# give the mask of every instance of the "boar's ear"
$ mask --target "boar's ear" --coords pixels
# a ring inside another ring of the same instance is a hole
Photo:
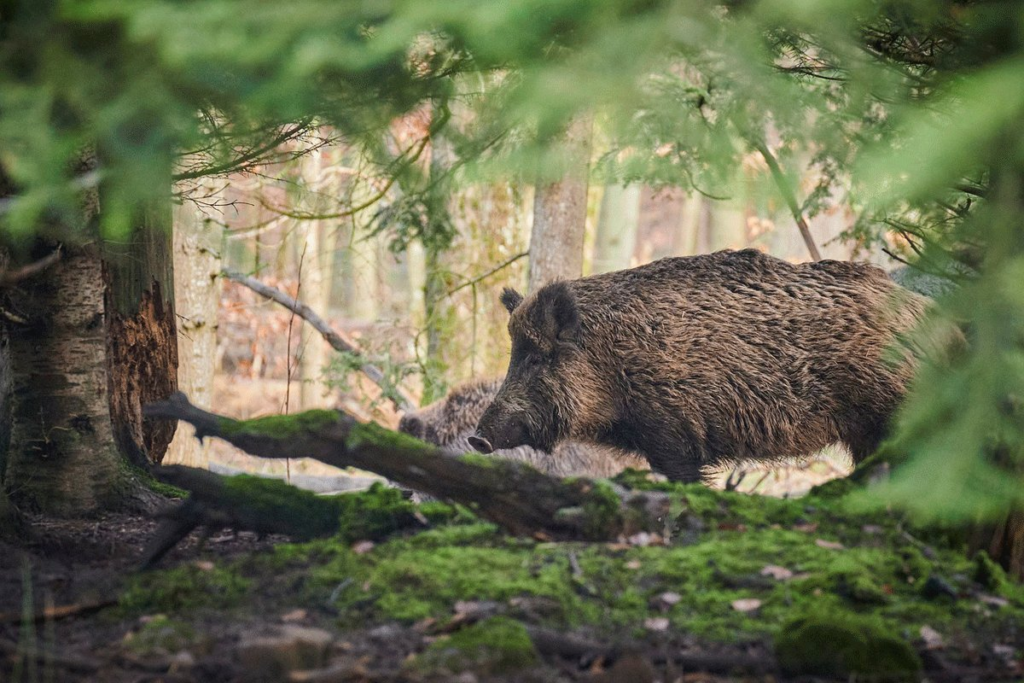
[[[516,309],[523,300],[523,296],[519,292],[514,289],[506,287],[503,290],[500,296],[500,301],[510,314]]]
[[[538,294],[538,301],[541,312],[541,329],[544,335],[554,343],[575,340],[579,327],[579,319],[578,308],[573,294],[565,283],[559,282],[547,286]]]

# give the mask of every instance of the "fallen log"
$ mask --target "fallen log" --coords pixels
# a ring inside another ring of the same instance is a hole
[[[274,459],[309,457],[337,467],[355,467],[380,474],[392,481],[436,497],[461,504],[513,534],[556,540],[611,541],[643,531],[665,533],[670,502],[664,493],[622,491],[611,484],[583,479],[557,480],[521,463],[473,454],[455,455],[406,435],[393,432],[374,424],[363,424],[340,412],[322,410],[242,421],[220,416],[193,406],[181,392],[166,401],[151,404],[143,411],[148,418],[184,420],[194,426],[197,438],[218,437],[251,454]]]

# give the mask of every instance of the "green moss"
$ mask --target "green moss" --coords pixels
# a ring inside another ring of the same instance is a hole
[[[307,538],[329,535],[335,532],[339,525],[339,507],[335,499],[322,497],[292,486],[281,480],[244,475],[224,478],[224,502],[234,515],[241,517],[247,528],[264,531],[286,530],[291,534]]]
[[[343,494],[333,498],[339,521],[339,529],[342,539],[347,542],[364,539],[378,540],[403,529],[422,525],[414,514],[415,504],[404,498],[402,493],[399,489],[375,483],[367,491],[354,494]]]
[[[143,625],[142,628],[126,637],[126,644],[131,651],[144,656],[173,654],[187,648],[195,643],[197,636],[195,629],[189,624],[179,620],[173,620],[164,615],[156,615]]]
[[[521,623],[505,617],[495,617],[456,632],[449,638],[437,640],[428,647],[426,651],[411,663],[411,668],[427,673],[454,673],[469,670],[482,675],[506,674],[538,664],[539,658],[527,631]]]
[[[339,422],[339,413],[331,410],[312,410],[290,415],[275,415],[240,421],[221,417],[219,427],[226,436],[239,435],[252,435],[284,438],[297,436],[305,433],[318,431]]]
[[[841,499],[778,500],[709,490],[702,487],[671,485],[680,528],[670,545],[639,547],[615,544],[545,543],[509,537],[492,524],[480,522],[460,508],[433,504],[424,507],[441,525],[422,530],[414,507],[394,490],[381,487],[331,503],[343,524],[340,535],[303,544],[277,546],[273,552],[255,557],[235,569],[259,581],[260,605],[279,595],[287,608],[329,606],[342,627],[430,618],[442,623],[452,618],[459,600],[496,601],[508,616],[559,628],[585,626],[610,638],[620,633],[641,632],[650,617],[667,617],[673,631],[721,642],[774,637],[784,644],[792,631],[811,632],[792,615],[822,615],[852,631],[856,642],[866,641],[906,665],[905,651],[888,640],[895,633],[917,634],[925,624],[943,633],[999,634],[1024,618],[1020,591],[986,560],[965,558],[959,545],[935,540],[926,553],[906,536],[925,537],[900,515],[884,511],[850,513]],[[126,604],[150,611],[169,611],[167,605],[210,603],[205,576],[187,568],[173,580],[137,586]],[[962,594],[972,591],[974,577],[1010,601],[1009,605],[980,607],[975,600],[930,600],[922,595],[921,585],[931,575],[940,576]],[[596,486],[595,515],[611,510],[608,484]],[[355,553],[350,541],[368,537],[382,538],[370,552]],[[761,605],[752,613],[733,608],[738,599],[756,599]],[[845,655],[827,664],[856,671],[859,664]],[[862,618],[885,633],[861,630]]]
[[[998,564],[993,561],[985,551],[978,551],[973,559],[973,568],[972,577],[975,582],[989,590],[994,591],[1000,591],[1007,585],[1007,578],[1005,572]]]
[[[501,462],[500,460],[495,458],[476,453],[468,453],[468,452],[458,456],[460,461],[482,468],[492,469],[498,466]]]
[[[219,567],[200,568],[195,565],[187,565],[164,571],[150,572],[134,576],[128,582],[119,602],[120,612],[129,614],[162,613],[175,613],[199,608],[220,609],[234,607],[246,593],[251,582],[231,570]]]
[[[356,423],[351,426],[346,442],[346,447],[350,450],[358,448],[364,444],[368,443],[385,448],[391,446],[399,448],[410,453],[420,452],[425,455],[431,456],[437,452],[437,448],[409,435],[399,432],[390,430],[374,423]]]
[[[781,669],[789,674],[865,679],[877,681],[912,681],[918,679],[922,666],[914,649],[889,626],[878,620],[848,613],[838,613],[832,611],[801,616],[785,624],[775,640],[775,648]]]
[[[607,481],[594,481],[591,490],[587,492],[585,500],[582,507],[585,521],[585,532],[589,538],[607,538],[610,530],[615,529],[622,521],[622,504],[619,496]]]

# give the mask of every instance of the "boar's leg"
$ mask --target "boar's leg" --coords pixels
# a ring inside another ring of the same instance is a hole
[[[644,453],[653,471],[662,474],[670,480],[685,483],[699,483],[704,480],[703,467],[703,462],[692,447],[681,445],[677,448],[670,448],[662,447]]]
[[[888,433],[886,416],[875,414],[869,414],[865,411],[847,422],[848,427],[844,430],[842,441],[850,450],[854,465],[859,464],[875,452]]]

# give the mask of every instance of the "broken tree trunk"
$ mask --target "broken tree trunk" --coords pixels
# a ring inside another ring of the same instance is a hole
[[[520,463],[476,455],[456,455],[374,424],[363,424],[342,413],[324,410],[241,421],[219,416],[191,405],[180,392],[167,401],[152,404],[145,410],[149,418],[184,420],[194,426],[197,437],[217,436],[253,455],[272,459],[310,457],[337,467],[355,467],[380,474],[397,483],[471,508],[476,514],[495,523],[511,533],[560,540],[610,541],[641,531],[664,531],[668,518],[668,498],[663,494],[648,492],[618,492],[610,485],[583,479],[560,481]]]

